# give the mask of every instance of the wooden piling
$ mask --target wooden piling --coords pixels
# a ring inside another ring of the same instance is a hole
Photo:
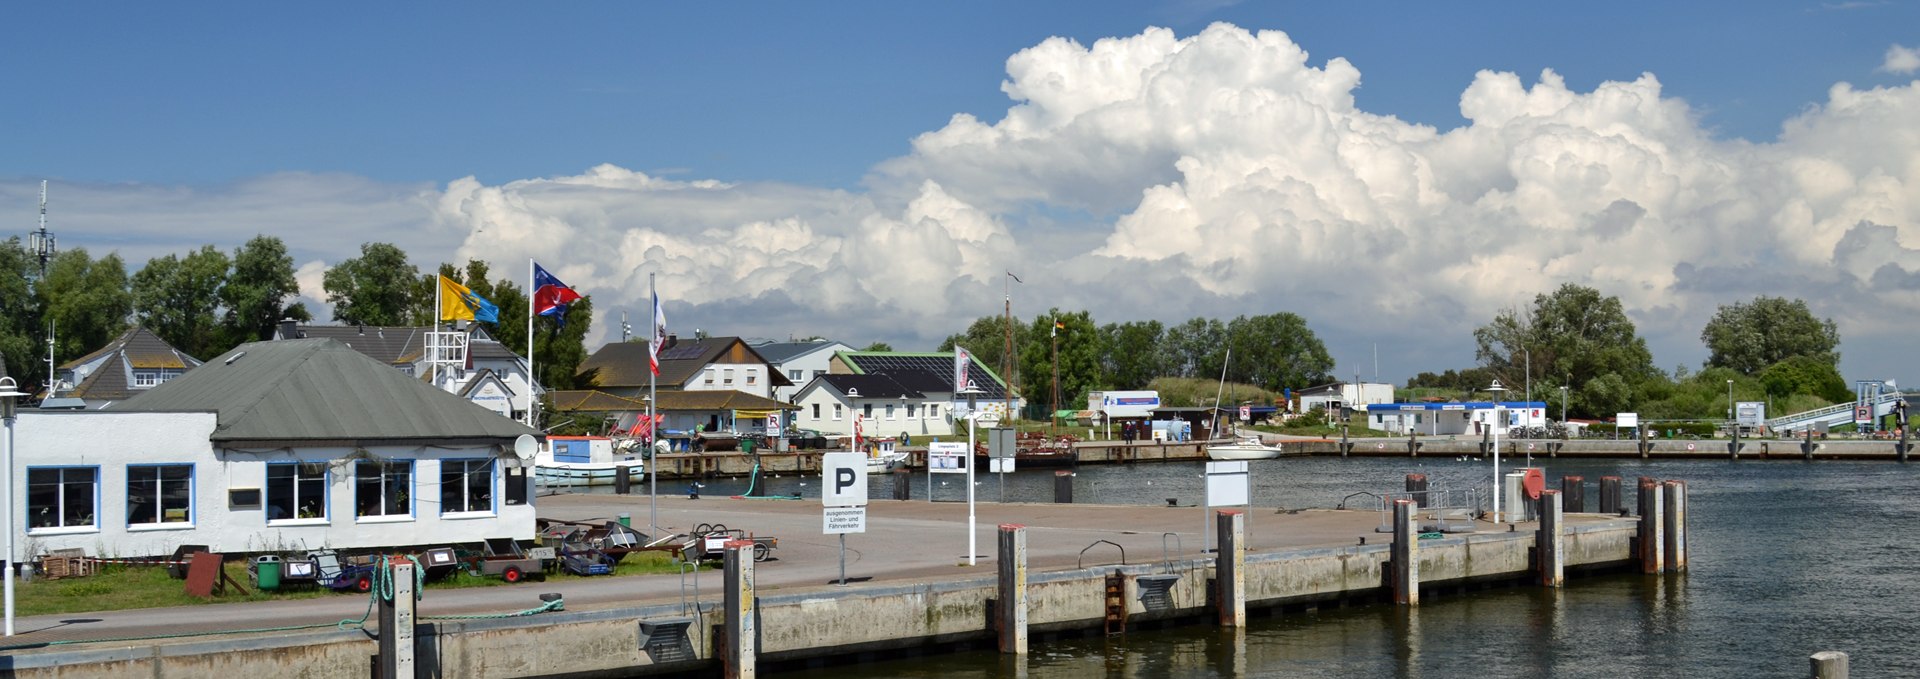
[[[723,676],[727,679],[751,679],[756,676],[758,631],[755,613],[756,600],[752,554],[755,543],[749,540],[729,540],[724,545],[723,577],[724,623],[725,646],[721,654]]]
[[[1621,510],[1621,479],[1617,476],[1601,476],[1599,483],[1598,511],[1603,514],[1618,515]]]
[[[1246,547],[1245,542],[1245,513],[1240,510],[1217,510],[1216,517],[1217,545],[1215,575],[1215,585],[1219,624],[1224,627],[1243,627],[1247,624],[1245,586],[1244,580]]]
[[[1547,587],[1559,587],[1564,584],[1565,556],[1563,538],[1563,502],[1559,491],[1548,489],[1541,492],[1539,499],[1539,528],[1536,534],[1536,553],[1538,557],[1537,565],[1541,585]]]
[[[1418,534],[1415,524],[1416,505],[1411,499],[1394,500],[1393,513],[1394,540],[1391,553],[1394,603],[1404,605],[1417,605],[1419,601]]]
[[[1659,482],[1649,477],[1640,477],[1638,485],[1638,499],[1639,519],[1637,545],[1642,574],[1658,574],[1664,572],[1664,545],[1661,492]]]
[[[1073,503],[1073,472],[1069,470],[1055,470],[1054,475],[1054,503],[1069,504]]]
[[[1584,477],[1575,475],[1563,476],[1561,492],[1563,500],[1564,511],[1574,513],[1584,513],[1586,509],[1584,486]]]
[[[1405,489],[1409,496],[1414,500],[1417,507],[1424,508],[1431,504],[1428,498],[1429,482],[1425,474],[1410,473],[1405,476]]]
[[[999,529],[998,552],[998,602],[996,608],[998,649],[1002,654],[1025,654],[1028,650],[1027,619],[1028,615],[1027,590],[1027,543],[1025,526],[1018,524],[1000,524]]]
[[[1667,572],[1686,572],[1687,564],[1686,504],[1686,486],[1684,481],[1670,480],[1663,483],[1664,552]]]

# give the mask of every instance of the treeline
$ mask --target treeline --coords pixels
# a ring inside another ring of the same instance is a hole
[[[1098,325],[1089,312],[1052,309],[1026,322],[1015,321],[1012,331],[1014,376],[1017,385],[1030,404],[1048,406],[1057,346],[1061,408],[1082,408],[1089,391],[1142,389],[1159,376],[1220,380],[1224,364],[1227,381],[1250,384],[1271,391],[1329,383],[1333,361],[1322,343],[1298,314],[1283,312],[1257,316],[1241,316],[1228,321],[1198,317],[1170,327],[1153,320]],[[939,347],[940,352],[963,346],[983,363],[1000,372],[1007,349],[1008,325],[1003,315],[977,318],[964,332],[949,336]]]
[[[42,275],[39,262],[17,236],[0,243],[0,350],[7,372],[27,391],[44,388],[49,378],[46,361],[49,331],[56,366],[101,348],[136,323],[177,348],[204,361],[242,343],[270,338],[280,319],[312,321],[312,314],[299,302],[292,258],[282,240],[262,234],[228,253],[209,244],[186,254],[155,257],[132,275],[116,252],[96,259],[83,247],[56,253]],[[399,248],[383,242],[363,245],[360,257],[344,261],[325,274],[325,289],[335,322],[383,326],[429,325],[437,281],[432,274],[422,275]],[[575,370],[584,357],[583,339],[590,323],[591,299],[582,299],[567,315],[572,321],[557,331],[552,320],[541,320],[535,336],[536,367],[544,384],[557,388],[572,388]],[[500,322],[488,332],[511,348],[526,346],[527,293],[510,279],[489,280],[486,263],[470,260],[463,270],[443,263],[437,272],[462,283],[500,307]]]

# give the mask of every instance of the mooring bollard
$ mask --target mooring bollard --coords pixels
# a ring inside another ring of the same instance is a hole
[[[893,500],[910,501],[911,471],[905,468],[897,468],[892,471],[893,487]]]
[[[1561,491],[1564,511],[1574,513],[1584,513],[1586,509],[1584,487],[1584,477],[1575,475],[1563,476]]]
[[[1803,459],[1808,460],[1812,460],[1817,446],[1813,443],[1812,434],[1812,427],[1808,427],[1804,432],[1804,439],[1801,445]]]
[[[1663,551],[1664,546],[1661,492],[1659,482],[1649,477],[1640,477],[1638,485],[1638,508],[1640,513],[1638,531],[1639,556],[1643,574],[1658,574],[1664,571]]]
[[[1563,514],[1563,503],[1559,490],[1542,490],[1538,502],[1539,527],[1536,537],[1536,546],[1540,583],[1546,587],[1561,587],[1564,581]]]
[[[1429,484],[1427,476],[1423,474],[1412,473],[1405,475],[1405,490],[1413,499],[1417,507],[1426,508],[1431,504],[1428,498]]]
[[[1810,655],[1811,675],[1812,679],[1849,679],[1849,655],[1843,652],[1833,651],[1823,651]]]
[[[1215,586],[1219,625],[1226,627],[1243,627],[1246,623],[1244,576],[1246,547],[1245,542],[1245,513],[1240,510],[1217,510],[1216,518],[1217,545],[1215,575]]]
[[[1027,543],[1025,526],[1018,524],[1000,524],[999,529],[998,552],[998,602],[996,607],[998,648],[1001,653],[1024,654],[1028,652],[1027,618]]]
[[[631,493],[631,479],[629,467],[623,466],[616,466],[614,477],[614,492],[618,495],[627,495]]]
[[[1054,474],[1054,503],[1073,504],[1073,486],[1074,472],[1067,470],[1056,470]]]
[[[409,561],[395,561],[388,566],[386,576],[392,584],[390,597],[382,596],[379,602],[380,611],[378,652],[381,677],[415,677],[415,564]]]
[[[1686,501],[1686,486],[1684,481],[1670,480],[1663,484],[1664,549],[1667,572],[1686,572],[1687,566]]]
[[[1599,483],[1598,511],[1603,514],[1618,515],[1621,510],[1620,504],[1621,500],[1621,479],[1617,476],[1601,476]]]
[[[1730,433],[1731,437],[1728,445],[1729,455],[1730,459],[1737,460],[1739,456],[1742,445],[1741,444],[1738,425],[1737,424],[1730,427]]]
[[[1401,499],[1394,501],[1393,512],[1394,541],[1391,550],[1394,603],[1402,605],[1418,605],[1419,599],[1418,535],[1415,525],[1416,506],[1412,500]]]
[[[755,542],[748,540],[729,540],[724,543],[723,577],[725,614],[724,619],[725,648],[722,653],[723,676],[729,679],[750,679],[756,676],[758,634],[755,615],[756,601],[752,555]]]
[[[1649,429],[1644,426],[1637,428],[1637,445],[1639,454],[1642,459],[1649,459],[1652,445],[1649,439]]]

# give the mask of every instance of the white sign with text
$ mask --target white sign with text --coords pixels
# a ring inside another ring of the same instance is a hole
[[[823,524],[823,534],[835,534],[864,533],[866,526],[866,506],[856,507],[829,507],[824,509]]]
[[[867,463],[865,454],[855,452],[830,452],[822,455],[822,503],[824,507],[864,507],[868,501]]]

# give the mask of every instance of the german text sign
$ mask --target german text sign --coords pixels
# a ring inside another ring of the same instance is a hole
[[[868,500],[867,462],[864,454],[856,452],[829,452],[822,455],[822,504],[826,507],[864,507]]]
[[[1206,466],[1206,488],[1207,504],[1214,507],[1225,506],[1248,505],[1250,501],[1249,463],[1245,461],[1209,461]]]
[[[967,473],[971,455],[966,443],[954,442],[936,442],[929,445],[928,462],[930,473]]]
[[[830,507],[824,508],[824,517],[823,534],[835,534],[864,533],[866,525],[866,509],[863,505],[859,507]]]

